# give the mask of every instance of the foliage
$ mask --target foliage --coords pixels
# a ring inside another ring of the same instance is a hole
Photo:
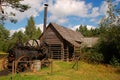
[[[120,26],[113,26],[109,28],[108,28],[105,34],[101,34],[100,41],[97,45],[98,47],[97,48],[98,52],[102,53],[104,56],[105,57],[104,60],[106,63],[109,63],[113,56],[114,56],[118,59],[120,59],[120,41],[119,43],[120,39]]]
[[[108,7],[107,16],[103,17],[101,20],[100,26],[101,25],[109,27],[113,25],[118,25],[116,26],[120,25],[120,17],[119,19],[120,11],[119,3],[118,5],[114,4],[114,0],[106,0],[107,4],[108,2]]]
[[[3,21],[9,20],[14,23],[17,21],[13,18],[11,18],[15,16],[15,13],[13,12],[8,13],[3,9],[3,5],[5,7],[10,7],[17,10],[18,11],[23,12],[30,8],[28,5],[21,4],[21,1],[23,0],[0,0],[0,24],[3,24],[5,22]]]
[[[36,29],[35,37],[37,40],[40,36],[42,32],[41,31],[39,27],[38,29]]]
[[[117,58],[113,56],[110,62],[111,65],[116,66],[114,67],[120,66],[120,62],[118,58],[117,60]]]
[[[76,29],[76,31],[81,33],[83,36],[88,37],[93,37],[94,36],[95,37],[99,35],[100,34],[99,30],[100,32],[99,28],[94,28],[96,29],[91,28],[90,30],[86,28],[88,27],[87,26],[81,25],[80,26],[80,27]]]
[[[92,48],[83,47],[81,50],[82,54],[81,55],[81,60],[85,61],[89,63],[100,64],[98,63],[103,63],[104,59],[104,58],[103,54],[97,52],[96,49]]]
[[[116,8],[117,5],[114,5],[111,0],[107,0],[108,4],[108,7],[107,16],[102,19],[101,20],[100,27],[98,28],[96,29],[98,30],[94,29],[89,30],[85,27],[87,26],[82,26],[82,25],[76,30],[79,32],[80,32],[86,37],[96,36],[99,37],[99,40],[97,44],[93,47],[93,50],[85,48],[83,49],[84,53],[87,53],[82,57],[87,58],[85,59],[89,61],[87,62],[95,62],[93,61],[97,62],[98,61],[111,64],[117,66],[120,64],[120,21],[119,23],[120,19],[119,17],[118,17],[120,13],[120,8],[118,7]]]
[[[41,34],[41,32],[40,28],[36,28],[35,23],[33,17],[30,17],[29,21],[28,19],[28,24],[27,24],[25,32],[20,31],[16,32],[10,37],[9,36],[9,31],[2,26],[4,25],[0,25],[0,51],[5,51],[6,52],[15,45],[16,42],[21,41],[23,42],[21,43],[24,43],[31,39],[38,39]]]
[[[35,24],[33,17],[29,17],[31,18],[29,19],[27,24],[25,33],[28,37],[28,39],[38,39],[39,35],[40,37],[41,32],[39,28],[37,30]]]
[[[89,53],[85,54],[85,56],[84,57],[87,62],[96,64],[101,63],[103,62],[104,56],[102,54],[94,52],[95,53]]]
[[[9,31],[4,28],[3,25],[0,25],[0,51],[6,51],[7,49],[8,40],[9,36]]]
[[[9,35],[9,31],[4,28],[3,25],[0,25],[0,38],[3,39],[7,39]]]
[[[17,31],[19,32],[15,32],[9,40],[8,49],[12,48],[17,42],[22,42],[23,43],[27,41],[27,36],[21,31]]]
[[[120,25],[118,21],[120,20],[118,17],[118,13],[116,11],[115,7],[114,7],[112,2],[110,1],[108,1],[108,9],[107,14],[108,12],[108,17],[104,18],[104,20],[102,20],[102,23],[100,25],[103,32],[103,33],[100,34],[100,38],[99,42],[96,46],[96,50],[100,53],[102,53],[104,57],[104,62],[107,63],[115,64],[116,66],[116,62],[118,65],[120,62]],[[120,9],[119,7],[118,9]]]

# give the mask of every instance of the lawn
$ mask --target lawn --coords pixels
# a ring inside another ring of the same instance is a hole
[[[78,70],[74,69],[72,69],[72,67],[74,63],[75,62],[69,62],[57,61],[53,61],[53,71],[51,75],[50,72],[50,68],[44,68],[38,72],[26,72],[18,74],[17,73],[14,77],[15,80],[120,80],[120,68],[116,68],[112,67],[109,65],[105,66],[105,65],[98,64],[100,65],[90,64],[86,63],[82,61],[79,61],[78,66]],[[0,80],[10,80],[10,79],[12,75],[10,75],[6,76],[0,77]]]

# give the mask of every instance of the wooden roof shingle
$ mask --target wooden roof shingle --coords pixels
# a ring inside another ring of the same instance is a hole
[[[81,38],[85,37],[79,32],[74,31],[65,27],[59,25],[55,23],[49,23],[53,26],[51,27],[55,27],[53,28],[56,29],[57,32],[61,35],[63,39],[67,41],[76,47],[79,47],[81,42],[82,42],[82,39]],[[48,24],[48,26],[49,26],[49,25]]]
[[[92,47],[97,43],[99,38],[97,37],[86,37],[82,38],[82,39],[84,46],[91,48]]]

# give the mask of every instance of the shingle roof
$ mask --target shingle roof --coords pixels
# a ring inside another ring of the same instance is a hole
[[[97,43],[99,38],[97,37],[86,37],[82,38],[82,39],[84,46],[88,47],[92,47]]]
[[[53,25],[53,26],[56,30],[62,37],[64,39],[76,47],[79,47],[81,42],[82,42],[81,38],[83,38],[83,35],[79,32],[74,31],[65,27],[59,25],[55,23],[49,23]]]

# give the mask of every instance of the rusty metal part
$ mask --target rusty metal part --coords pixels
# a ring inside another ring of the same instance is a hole
[[[29,68],[29,63],[26,61],[29,61],[29,57],[25,55],[23,56],[22,56],[16,61],[14,62],[16,62],[15,65],[16,70],[15,68],[16,72],[22,72],[26,70],[27,70],[28,66]],[[27,62],[24,62],[25,61]]]
[[[32,40],[27,41],[24,45],[22,42],[23,41],[18,41],[18,43],[16,43],[14,47],[9,50],[9,53],[7,58],[8,62],[5,64],[8,64],[9,67],[7,68],[12,69],[12,64],[14,60],[16,62],[15,65],[17,72],[20,72],[25,71],[29,66],[30,68],[30,63],[24,62],[25,61],[41,60],[43,60],[45,58],[47,58],[46,55],[48,51],[47,48],[48,50],[48,46],[45,42],[45,44],[42,44],[40,45],[39,41],[38,41],[34,39]]]

